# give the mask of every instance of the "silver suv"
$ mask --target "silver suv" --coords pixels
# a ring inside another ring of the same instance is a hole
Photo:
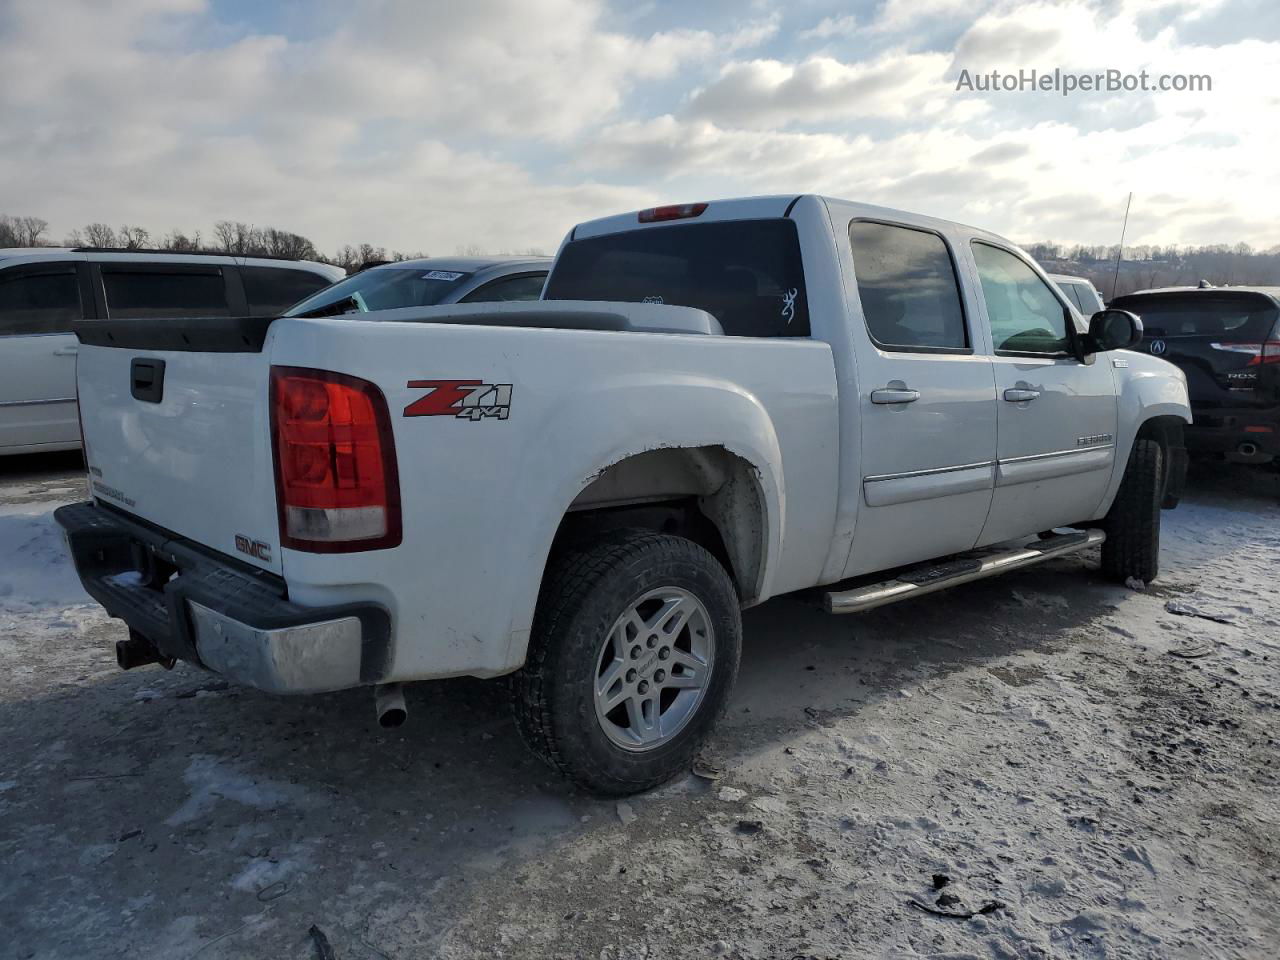
[[[107,250],[88,248],[0,248],[0,455],[76,449],[80,444],[75,382],[77,340],[71,329],[76,320],[256,316],[276,314],[346,275],[341,268],[315,262],[205,254]]]

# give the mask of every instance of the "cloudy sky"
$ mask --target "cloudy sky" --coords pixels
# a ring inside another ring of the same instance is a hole
[[[766,193],[826,192],[971,222],[1023,241],[1114,243],[1128,191],[1135,191],[1131,242],[1198,244],[1244,241],[1262,249],[1280,245],[1280,5],[1271,0],[1000,2],[961,0],[616,2],[589,0],[0,0],[0,213],[43,216],[56,239],[89,220],[204,231],[222,217],[306,233],[324,250],[351,241],[446,254],[470,244],[491,250],[553,247],[575,221],[659,203]],[[957,93],[959,74],[1024,69],[1209,74],[1212,93]]]

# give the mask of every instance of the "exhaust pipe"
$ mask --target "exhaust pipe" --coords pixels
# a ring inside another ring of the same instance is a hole
[[[376,686],[374,691],[375,701],[375,708],[379,725],[384,728],[393,728],[401,726],[407,718],[407,708],[401,683],[390,683]]]
[[[1237,453],[1242,456],[1251,458],[1257,455],[1259,451],[1258,446],[1251,442],[1242,442],[1237,449]]]
[[[129,639],[116,642],[116,656],[119,667],[123,670],[129,670],[138,667],[155,663],[159,663],[170,670],[174,663],[173,659],[164,657],[148,639],[133,629],[129,629]]]

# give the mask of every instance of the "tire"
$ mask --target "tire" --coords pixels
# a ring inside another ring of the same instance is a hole
[[[741,644],[741,616],[736,592],[726,571],[706,549],[682,537],[623,529],[569,549],[551,561],[541,591],[525,666],[513,677],[513,706],[518,729],[529,748],[562,775],[593,793],[623,796],[655,787],[686,768],[723,710],[737,675]]]
[[[1135,578],[1145,583],[1153,581],[1158,574],[1161,502],[1163,497],[1164,465],[1164,451],[1156,440],[1140,437],[1135,442],[1117,495],[1102,525],[1107,537],[1102,546],[1102,571],[1108,578],[1121,582]]]

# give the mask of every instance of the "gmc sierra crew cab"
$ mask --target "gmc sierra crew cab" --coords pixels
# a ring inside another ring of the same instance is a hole
[[[1140,318],[1119,310],[1082,317],[1028,255],[995,234],[895,210],[806,195],[663,206],[576,225],[561,245],[540,302],[413,307],[331,317],[102,321],[80,325],[79,392],[92,500],[57,511],[85,589],[129,628],[116,650],[122,667],[182,659],[268,692],[299,693],[372,685],[382,723],[404,720],[403,682],[455,676],[509,677],[518,728],[535,753],[594,792],[625,794],[656,785],[687,765],[728,698],[738,668],[742,610],[780,594],[821,586],[831,613],[854,612],[1100,545],[1103,572],[1120,581],[1157,576],[1160,509],[1177,503],[1185,462],[1181,429],[1191,419],[1183,373],[1158,358],[1124,349],[1141,340]]]

